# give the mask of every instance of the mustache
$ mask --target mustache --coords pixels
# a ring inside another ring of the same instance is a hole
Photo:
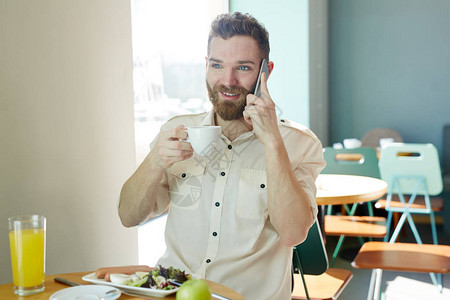
[[[227,87],[223,85],[217,85],[219,86],[214,86],[213,89],[214,92],[217,93],[221,92],[222,93],[237,94],[246,95],[250,93],[251,92],[242,87],[237,86],[235,87]]]

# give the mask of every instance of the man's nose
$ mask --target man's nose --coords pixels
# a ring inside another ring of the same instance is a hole
[[[236,70],[232,69],[230,69],[225,72],[223,81],[225,86],[230,87],[237,86],[238,84],[238,78],[236,72]]]

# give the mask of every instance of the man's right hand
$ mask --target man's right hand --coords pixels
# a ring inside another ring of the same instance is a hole
[[[190,143],[182,141],[188,138],[185,126],[181,125],[173,129],[168,130],[160,132],[154,147],[153,148],[150,153],[150,160],[157,165],[162,168],[166,169],[172,166],[176,162],[185,160],[193,156],[193,149]]]

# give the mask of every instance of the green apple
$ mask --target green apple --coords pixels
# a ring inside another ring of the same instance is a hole
[[[211,300],[211,293],[208,285],[205,280],[199,279],[193,279],[184,282],[180,287],[176,294],[176,300]]]

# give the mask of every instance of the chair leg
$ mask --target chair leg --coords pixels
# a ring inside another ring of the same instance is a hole
[[[361,247],[365,242],[365,241],[362,237],[358,237],[359,243],[360,241]]]
[[[433,283],[437,288],[440,293],[444,292],[443,291],[442,280],[442,274],[429,273],[430,276]]]
[[[392,211],[388,211],[388,214],[386,222],[386,234],[384,238],[384,242],[388,242],[390,234],[390,230],[392,219],[393,213]]]
[[[438,244],[436,228],[434,212],[432,210],[430,213],[430,221],[432,233],[433,241],[434,244]]]
[[[383,270],[381,269],[377,269],[376,272],[377,272],[377,276],[376,280],[375,289],[374,300],[379,300],[380,298],[380,294],[382,274]]]
[[[373,269],[372,271],[370,280],[368,293],[367,300],[373,300],[374,289],[375,285],[376,277],[376,269]]]
[[[373,269],[372,272],[369,287],[368,293],[367,300],[379,300],[380,298],[381,279],[382,277],[382,269]]]
[[[341,235],[338,241],[332,256],[331,262],[329,263],[331,268],[334,264],[335,260],[337,257],[339,253],[341,247],[343,243],[345,236],[343,235]]]
[[[422,244],[422,241],[419,234],[414,222],[414,221],[410,213],[409,212],[405,212],[408,222],[409,225],[418,244]]]
[[[306,299],[309,300],[311,300],[310,299],[306,283],[304,276],[304,273],[300,258],[298,254],[296,249],[294,249],[294,252],[295,258],[297,262],[301,277],[305,292]]]
[[[399,221],[398,224],[397,224],[389,242],[392,243],[396,241],[399,233],[403,226],[407,216],[409,216],[409,212],[405,211],[401,216]]]
[[[372,201],[368,202],[367,201],[367,205],[369,216],[373,217],[374,216],[372,204]]]

